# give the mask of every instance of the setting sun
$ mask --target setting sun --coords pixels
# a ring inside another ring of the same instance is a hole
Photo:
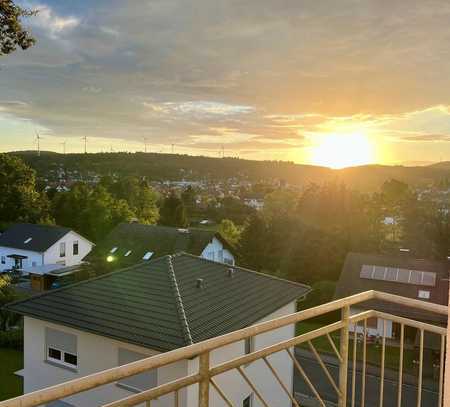
[[[330,134],[322,137],[315,146],[312,147],[311,156],[311,162],[316,165],[324,166],[338,169],[346,167],[369,164],[374,161],[374,149],[372,144],[367,136],[360,134],[350,134],[346,135],[338,134]]]

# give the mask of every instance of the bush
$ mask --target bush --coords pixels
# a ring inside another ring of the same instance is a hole
[[[19,350],[23,350],[23,329],[14,329],[16,330],[0,331],[0,348],[7,348]]]

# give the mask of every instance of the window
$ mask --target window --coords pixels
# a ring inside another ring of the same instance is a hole
[[[126,387],[127,389],[138,392],[150,389],[157,386],[157,368],[152,370],[148,371],[122,379],[116,383],[120,386]],[[134,352],[127,349],[119,348],[118,353],[118,364],[122,365],[134,362],[148,357],[148,355],[145,355]]]
[[[251,394],[243,400],[242,407],[252,407],[253,403],[253,394]]]
[[[419,290],[418,293],[418,298],[423,299],[430,299],[430,291],[423,290]]]
[[[79,254],[79,243],[78,241],[74,241],[73,244],[73,254],[74,256]]]
[[[36,261],[32,261],[32,267],[36,267],[37,266],[37,262]]]
[[[65,242],[61,242],[60,245],[60,257],[65,257],[66,255],[66,246]]]
[[[69,368],[75,368],[78,366],[77,347],[77,339],[76,335],[49,328],[46,328],[46,360]]]
[[[6,257],[5,256],[1,256],[1,264],[6,264]]]
[[[154,252],[146,252],[144,256],[143,255],[143,260],[148,260],[152,257],[153,253]]]
[[[224,263],[231,265],[234,265],[234,260],[231,258],[225,257],[224,259]]]
[[[248,354],[253,352],[254,350],[254,338],[252,337],[245,339],[244,350],[245,354]]]
[[[222,249],[220,250],[219,250],[218,254],[219,262],[223,262],[224,258],[223,251]]]

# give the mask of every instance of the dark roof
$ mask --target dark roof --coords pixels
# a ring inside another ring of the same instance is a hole
[[[411,298],[418,299],[419,290],[430,291],[430,296],[429,302],[448,306],[448,279],[450,267],[450,263],[430,260],[415,259],[408,255],[381,255],[357,253],[348,253],[336,288],[335,297],[341,298],[369,290],[375,290]],[[390,281],[361,278],[360,273],[364,265],[397,268],[437,273],[435,286],[404,283]],[[378,310],[401,315],[405,317],[427,321],[445,322],[446,318],[437,314],[425,312],[407,307],[403,307],[393,304],[372,301],[364,304],[364,308],[370,308],[374,307]]]
[[[121,223],[112,230],[107,237],[97,244],[86,260],[97,258],[104,259],[110,254],[111,249],[117,246],[117,251],[113,254],[115,258],[115,265],[121,267],[135,264],[142,261],[144,255],[148,252],[153,252],[152,259],[163,256],[182,251],[199,256],[207,245],[211,242],[214,237],[220,240],[225,247],[233,253],[233,249],[229,243],[218,233],[214,231],[194,228],[184,229],[155,225],[147,225],[136,223]],[[128,256],[124,256],[128,251],[132,251]]]
[[[0,246],[32,251],[37,252],[44,252],[48,249],[71,230],[70,228],[48,225],[42,225],[22,223],[18,223],[8,228],[4,233],[0,235]],[[24,242],[31,238],[27,243]]]
[[[251,325],[283,306],[305,295],[310,291],[309,287],[245,269],[234,267],[233,277],[228,276],[229,266],[187,254],[182,253],[171,256],[166,256],[63,288],[38,295],[25,300],[9,304],[6,308],[20,314],[72,327],[100,335],[162,351],[167,351],[230,332]],[[197,281],[203,278],[203,288],[197,288]]]

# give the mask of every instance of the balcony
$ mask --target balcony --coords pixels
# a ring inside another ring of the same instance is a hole
[[[271,376],[293,406],[381,407],[386,406],[443,406],[445,348],[447,329],[436,324],[426,323],[371,309],[351,314],[365,302],[381,301],[443,316],[448,314],[447,307],[375,291],[368,291],[253,326],[199,343],[37,391],[0,403],[0,407],[25,407],[38,406],[112,383],[146,371],[171,365],[184,360],[198,358],[198,370],[152,388],[103,405],[103,407],[119,407],[141,405],[152,406],[154,400],[170,395],[170,404],[176,407],[196,405],[203,407],[215,405],[237,407],[221,383],[220,376],[232,372],[241,377],[241,382],[251,390],[256,405],[275,407],[267,399],[267,391],[248,374],[247,367],[256,362]],[[254,350],[249,353],[212,364],[212,352],[240,341],[292,325],[299,327],[331,313],[339,315],[334,321],[310,330],[297,332],[295,337]],[[284,353],[287,359],[292,362],[295,373],[295,384],[293,389],[283,381],[279,366],[274,365],[269,356]],[[373,343],[368,334],[369,326],[374,317],[382,320],[383,334]],[[435,352],[432,358],[426,356],[427,338],[433,338]],[[397,337],[392,338],[385,334],[390,321],[396,326]],[[182,393],[187,388],[195,388],[195,399],[187,399]],[[417,339],[415,343],[407,340],[407,333],[416,332]],[[327,345],[331,352],[322,351]]]

